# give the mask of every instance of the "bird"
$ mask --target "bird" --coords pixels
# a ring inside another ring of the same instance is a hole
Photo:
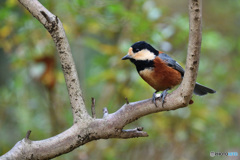
[[[157,91],[153,92],[152,101],[156,106],[156,92],[163,91],[160,97],[162,104],[162,108],[165,101],[165,98],[169,90],[178,85],[182,82],[184,75],[185,71],[184,70],[179,63],[172,58],[168,55],[161,51],[157,50],[148,43],[144,41],[138,41],[132,45],[129,49],[127,54],[121,60],[130,60],[136,67],[137,71],[143,80],[149,84],[153,88]],[[199,96],[205,95],[209,93],[212,94],[216,92],[216,91],[201,84],[196,82],[195,87],[193,93]],[[189,101],[192,103],[194,101]]]

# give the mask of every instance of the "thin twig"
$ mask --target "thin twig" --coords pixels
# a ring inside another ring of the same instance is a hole
[[[143,131],[144,128],[142,127],[137,127],[138,132],[139,131]]]
[[[138,127],[134,129],[121,130],[123,131],[121,132],[120,133],[119,138],[127,138],[132,137],[130,138],[139,137],[148,137],[148,136],[147,132],[145,132],[143,131],[143,127]]]
[[[92,97],[91,99],[92,101],[91,109],[92,113],[92,117],[95,118],[96,118],[95,105],[95,98]]]
[[[125,96],[126,104],[129,104],[128,98],[126,97]]]
[[[31,130],[28,130],[26,135],[26,139],[29,139],[31,132]]]

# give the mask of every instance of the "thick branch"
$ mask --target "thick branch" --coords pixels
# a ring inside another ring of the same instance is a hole
[[[77,73],[71,52],[71,51],[64,29],[60,20],[56,16],[51,13],[40,3],[36,0],[19,0],[19,1],[35,18],[39,20],[40,24],[41,22],[51,35],[54,41],[58,51],[65,79],[68,90],[69,95],[72,108],[72,111],[74,119],[74,123],[76,123],[83,120],[84,119],[90,119],[90,117],[87,111],[83,100],[82,91],[81,91],[78,77]]]
[[[202,0],[189,0],[189,35],[188,52],[186,64],[185,72],[183,81],[180,87],[179,87],[186,102],[188,103],[191,98],[191,96],[193,92],[196,81],[198,70],[200,55],[201,46],[202,34]]]

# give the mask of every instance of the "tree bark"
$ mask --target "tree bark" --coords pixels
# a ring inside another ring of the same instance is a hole
[[[201,46],[201,38],[202,0],[189,0],[189,8],[190,26],[188,50],[186,70],[182,84],[173,92],[167,95],[165,100],[164,107],[157,107],[152,103],[151,99],[124,104],[118,111],[109,115],[106,107],[103,112],[104,116],[100,119],[92,118],[87,112],[84,102],[75,66],[67,38],[61,22],[58,17],[49,12],[45,7],[36,0],[18,0],[32,15],[41,22],[51,35],[58,51],[69,95],[71,103],[73,118],[73,125],[65,131],[53,137],[44,140],[36,141],[31,141],[29,138],[30,132],[28,132],[26,137],[20,141],[7,153],[0,157],[0,159],[13,159],[17,160],[30,159],[50,159],[61,155],[67,153],[84,144],[97,139],[122,138],[147,137],[148,133],[144,132],[142,127],[128,130],[123,130],[123,127],[141,117],[149,114],[163,111],[174,110],[179,108],[186,107],[191,99],[196,80]],[[157,105],[162,106],[160,101],[157,99]]]

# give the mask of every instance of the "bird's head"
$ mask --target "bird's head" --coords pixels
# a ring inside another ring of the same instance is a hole
[[[157,56],[159,52],[155,49],[149,44],[144,41],[140,41],[135,43],[129,48],[127,55],[122,58],[122,60],[126,60],[128,59],[132,61],[143,61],[150,60],[148,61],[154,60],[156,56]]]

